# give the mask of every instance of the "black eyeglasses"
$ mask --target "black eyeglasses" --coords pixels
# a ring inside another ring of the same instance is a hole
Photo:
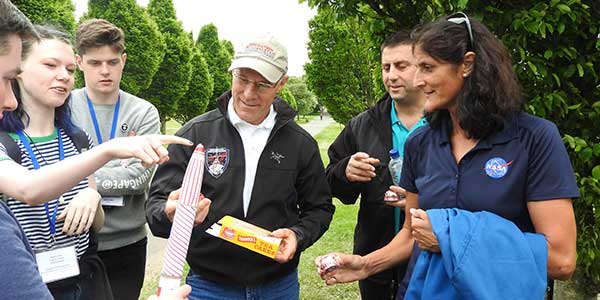
[[[455,24],[460,24],[465,23],[469,35],[470,41],[470,51],[474,51],[474,40],[471,25],[468,17],[465,13],[461,12],[457,12],[453,14],[449,16],[448,15],[447,21],[451,22]]]

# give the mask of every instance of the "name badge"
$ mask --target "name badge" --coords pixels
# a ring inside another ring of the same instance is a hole
[[[75,246],[70,246],[68,247],[60,248],[38,253],[36,255],[36,259],[39,271],[44,283],[48,283],[76,276],[80,274]]]
[[[107,206],[120,207],[124,206],[124,201],[123,196],[103,196],[102,199],[102,203],[101,201],[102,206]]]

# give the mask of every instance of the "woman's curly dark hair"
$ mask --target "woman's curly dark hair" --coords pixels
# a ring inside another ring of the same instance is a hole
[[[470,75],[466,77],[462,88],[456,96],[458,123],[470,138],[480,139],[502,129],[504,120],[508,115],[523,110],[524,102],[520,85],[513,69],[510,57],[504,45],[482,23],[469,17],[473,35],[473,50],[476,54],[473,69]],[[437,21],[422,26],[416,32],[414,47],[418,47],[424,52],[436,60],[458,66],[463,63],[465,53],[470,50],[470,39],[466,22],[459,24],[448,21],[446,17]],[[426,113],[426,117],[432,128],[439,127],[440,123],[448,121],[449,114],[446,110]]]

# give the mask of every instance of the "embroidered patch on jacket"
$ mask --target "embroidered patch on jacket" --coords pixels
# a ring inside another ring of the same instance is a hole
[[[210,148],[206,150],[206,154],[205,164],[208,171],[213,177],[218,178],[224,173],[228,166],[229,160],[229,149],[225,148]]]
[[[285,158],[285,156],[281,154],[274,151],[271,151],[271,155],[270,158],[274,160],[279,164],[281,164],[281,160]]]
[[[503,158],[499,157],[495,157],[488,160],[485,165],[485,171],[487,175],[491,178],[497,179],[503,177],[508,173],[509,167],[513,162],[513,161],[506,162]]]

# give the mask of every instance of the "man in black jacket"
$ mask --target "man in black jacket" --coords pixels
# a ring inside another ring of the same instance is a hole
[[[416,68],[413,63],[412,41],[408,32],[400,31],[386,38],[381,48],[382,77],[387,93],[373,107],[350,120],[344,129],[330,147],[328,153],[330,162],[326,170],[327,176],[333,195],[346,204],[354,204],[360,195],[360,206],[354,238],[354,253],[364,255],[384,246],[393,238],[404,221],[404,200],[391,203],[383,201],[384,194],[393,183],[387,167],[389,149],[396,148],[402,155],[405,138],[413,131],[425,123],[423,116],[423,96],[413,85],[413,79]],[[404,274],[404,266],[398,266],[367,278],[359,282],[362,300],[394,299],[397,282]]]
[[[309,134],[294,122],[295,111],[276,95],[288,80],[286,49],[271,36],[263,36],[249,43],[235,55],[230,68],[233,76],[232,89],[217,99],[217,108],[191,120],[176,133],[206,147],[206,161],[202,189],[202,194],[213,201],[205,221],[194,228],[186,260],[191,267],[186,282],[193,287],[189,299],[245,299],[249,296],[253,299],[299,299],[297,269],[300,253],[311,245],[328,229],[334,210],[317,143]],[[179,189],[188,162],[193,150],[182,147],[169,147],[170,161],[158,169],[151,185],[147,209],[148,224],[155,236],[168,237],[174,212],[170,193]],[[209,235],[205,230],[226,214],[274,232],[273,236],[283,239],[274,260]]]

